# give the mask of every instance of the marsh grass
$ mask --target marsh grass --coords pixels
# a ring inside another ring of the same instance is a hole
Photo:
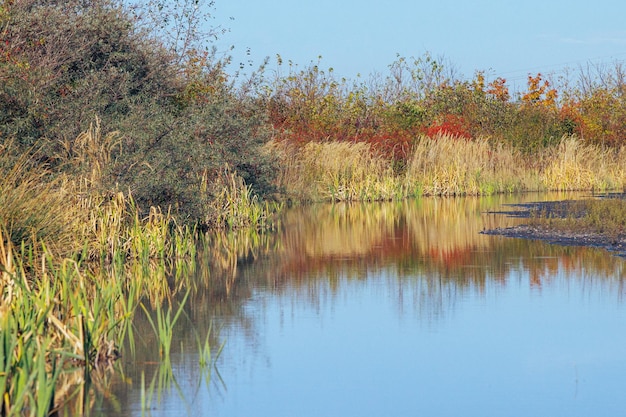
[[[4,240],[0,233],[0,250],[2,265],[0,321],[0,395],[2,399],[1,414],[8,416],[27,414],[41,416],[47,415],[54,408],[55,389],[63,364],[71,355],[55,350],[60,344],[65,344],[68,340],[62,332],[49,331],[50,317],[54,310],[49,291],[37,288],[37,283],[27,281],[20,259],[15,257],[11,242]]]
[[[622,187],[626,181],[626,150],[606,148],[597,145],[585,143],[575,137],[564,137],[557,146],[550,149],[547,156],[547,163],[542,176],[542,181],[546,189],[557,191],[590,190],[610,190]]]
[[[195,270],[195,238],[193,229],[177,226],[170,214],[154,209],[142,218],[131,197],[119,193],[108,199],[98,195],[91,195],[88,202],[82,201],[88,221],[77,224],[62,217],[45,217],[46,212],[55,212],[61,201],[47,196],[42,201],[39,192],[30,194],[22,191],[23,184],[14,182],[6,189],[25,199],[21,203],[35,212],[40,211],[43,217],[31,216],[37,220],[22,226],[22,230],[30,230],[30,236],[18,245],[13,241],[20,236],[15,224],[26,219],[17,217],[12,221],[6,221],[0,228],[0,260],[1,334],[3,351],[0,355],[0,394],[3,399],[4,415],[13,415],[27,409],[31,415],[46,415],[53,406],[65,400],[55,397],[55,384],[60,374],[79,365],[87,372],[108,366],[117,359],[123,338],[132,337],[131,322],[140,300],[144,298],[154,303],[176,292],[186,285],[184,281],[185,274],[176,274],[176,269]],[[51,240],[53,231],[67,247],[49,246],[46,242]],[[81,238],[83,247],[72,252],[67,248],[78,248]],[[69,204],[63,200],[63,208]]]
[[[55,384],[61,374],[77,367],[83,368],[86,374],[110,367],[119,356],[118,347],[128,338],[132,339],[132,320],[141,300],[159,305],[168,297],[189,286],[184,275],[177,275],[172,269],[176,263],[165,259],[154,259],[149,263],[141,259],[131,259],[120,265],[112,264],[107,268],[99,267],[93,270],[87,266],[88,260],[66,258],[60,260],[42,243],[36,255],[24,245],[16,249],[0,230],[0,387],[6,415],[13,415],[11,410],[33,410],[32,415],[44,415],[54,406],[61,404],[65,399],[55,396]],[[157,310],[157,319],[153,324],[157,330],[164,354],[168,355],[172,331],[182,311],[183,303],[175,315],[170,311]],[[196,259],[187,259],[190,264]]]
[[[4,231],[3,237],[17,246],[24,244],[30,247],[34,246],[39,240],[54,237],[49,243],[50,249],[60,255],[68,254],[80,248],[75,237],[84,219],[83,213],[75,206],[76,198],[69,188],[67,180],[61,177],[53,177],[51,172],[44,167],[34,165],[32,158],[25,154],[15,157],[10,143],[0,147],[0,226]]]
[[[288,198],[297,201],[359,201],[396,200],[419,195],[433,196],[483,195],[532,191],[607,190],[621,188],[626,182],[626,149],[608,149],[584,143],[581,139],[566,135],[557,145],[545,148],[535,155],[528,155],[510,145],[496,142],[488,138],[470,140],[443,134],[433,138],[424,136],[415,139],[405,169],[399,172],[393,170],[390,161],[376,154],[367,143],[337,142],[309,143],[299,147],[283,142],[274,141],[267,144],[266,151],[278,158],[280,169],[278,184]]]
[[[394,175],[391,161],[377,154],[368,143],[339,142],[309,143],[301,147],[296,147],[284,142],[273,141],[266,145],[266,152],[273,154],[280,160],[280,170],[278,185],[290,199],[298,201],[372,201],[397,199],[404,195],[399,179]]]
[[[159,303],[156,308],[156,315],[155,319],[152,318],[150,313],[143,303],[141,305],[152,328],[158,341],[159,347],[159,353],[162,359],[169,361],[173,336],[173,329],[181,315],[185,304],[189,295],[189,291],[188,291],[172,316],[173,310],[171,305],[169,305],[166,311]]]
[[[117,148],[121,151],[121,141],[119,132],[115,131],[104,134],[102,131],[100,119],[96,117],[94,122],[91,123],[88,129],[82,132],[73,140],[64,140],[59,142],[61,151],[55,156],[68,168],[70,172],[75,172],[91,187],[98,187],[102,186],[104,173],[114,160],[113,155]]]
[[[535,167],[520,165],[520,154],[513,149],[499,144],[492,144],[488,138],[469,140],[448,135],[441,135],[434,138],[422,136],[416,141],[406,173],[406,185],[411,189],[419,189],[423,195],[437,196],[442,195],[489,195],[497,193],[513,192],[533,188],[532,180],[523,178],[533,178]]]
[[[274,227],[273,215],[283,209],[281,203],[265,201],[261,202],[253,192],[252,187],[244,182],[243,178],[238,175],[226,167],[212,183],[211,187],[214,191],[214,195],[209,204],[209,215],[204,222],[214,228],[226,228],[230,229],[245,228],[269,229]],[[202,192],[208,193],[208,178],[202,178]]]

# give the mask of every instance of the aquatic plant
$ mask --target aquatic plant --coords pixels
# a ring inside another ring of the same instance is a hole
[[[519,156],[512,148],[493,144],[486,137],[470,141],[451,135],[441,135],[434,138],[422,137],[418,139],[413,149],[406,171],[406,186],[412,189],[419,188],[423,195],[480,195],[518,191],[531,188],[531,184],[524,183],[522,173],[528,174],[537,168],[531,166],[521,167],[514,162]]]
[[[157,338],[159,346],[159,352],[162,359],[169,360],[170,356],[173,331],[174,326],[179,319],[189,295],[189,291],[188,290],[183,299],[180,303],[172,318],[172,309],[171,304],[165,312],[163,308],[159,302],[156,307],[156,317],[154,320],[143,303],[141,306]]]
[[[546,166],[542,172],[542,181],[546,189],[559,191],[578,190],[608,190],[617,189],[626,183],[626,166],[624,162],[625,149],[612,149],[595,144],[587,144],[578,138],[573,137],[563,137],[558,145],[551,149],[546,159]]]
[[[393,169],[391,161],[373,150],[370,144],[343,142],[309,143],[300,147],[284,142],[270,142],[265,148],[279,158],[281,167],[278,183],[287,198],[297,201],[368,201],[400,199],[413,196],[485,195],[530,191],[556,191],[594,189],[598,190],[615,189],[626,183],[626,169],[622,161],[623,150],[610,149],[588,144],[575,136],[565,136],[557,145],[545,148],[542,154],[530,159],[514,147],[486,138],[468,140],[456,135],[420,136],[414,140],[405,168],[399,172]]]
[[[174,287],[169,287],[167,276],[175,264],[157,257],[156,271],[162,271],[162,278],[155,274],[145,258],[113,257],[123,261],[107,266],[90,264],[83,251],[74,258],[59,259],[43,242],[36,247],[23,245],[17,249],[0,228],[0,292],[2,308],[0,331],[5,351],[0,356],[4,373],[0,379],[5,410],[29,408],[35,413],[47,413],[52,404],[40,409],[46,403],[61,404],[65,399],[54,396],[54,381],[67,370],[80,365],[88,375],[93,369],[107,367],[119,357],[119,347],[126,336],[132,338],[131,322],[140,299],[145,297],[156,302],[181,287],[182,277],[178,276]],[[164,315],[159,323],[163,326],[173,326],[177,318],[171,320],[169,315]],[[180,258],[189,263],[195,262],[195,258]]]

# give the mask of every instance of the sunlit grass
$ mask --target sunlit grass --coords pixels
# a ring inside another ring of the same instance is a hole
[[[280,160],[278,184],[288,198],[297,201],[362,201],[395,200],[417,196],[491,195],[495,194],[534,191],[604,190],[621,188],[626,182],[625,150],[610,150],[587,144],[575,137],[564,137],[558,145],[540,150],[537,155],[528,155],[510,146],[485,138],[469,140],[447,135],[432,138],[423,136],[416,138],[404,170],[393,170],[391,161],[379,155],[366,143],[338,142],[310,143],[299,147],[283,142],[270,142],[265,148]]]
[[[542,181],[546,189],[558,191],[581,190],[609,190],[623,187],[626,182],[626,149],[608,149],[597,145],[587,144],[574,137],[564,137],[559,145],[549,150],[547,157],[547,165],[543,172]]]
[[[279,158],[280,173],[278,183],[279,187],[284,190],[288,198],[298,201],[368,201],[389,200],[401,198],[403,194],[400,180],[394,175],[391,161],[375,153],[369,144],[345,142],[309,143],[300,148],[293,147],[284,142],[269,142],[265,149]]]
[[[210,214],[204,222],[214,228],[226,228],[233,229],[250,227],[260,229],[268,229],[273,227],[273,215],[282,209],[282,204],[276,202],[260,201],[257,195],[253,193],[251,186],[246,184],[241,177],[227,168],[214,181],[211,187],[217,191],[210,203]],[[207,186],[207,180],[203,178],[203,193]]]
[[[172,317],[173,310],[171,304],[165,311],[159,303],[156,308],[156,317],[153,319],[146,307],[142,304],[141,306],[144,311],[149,322],[157,338],[159,346],[159,352],[162,359],[170,360],[171,345],[173,338],[173,330],[183,311],[183,308],[189,296],[189,291],[188,291]]]
[[[27,155],[13,156],[11,144],[0,146],[0,226],[4,231],[4,238],[9,240],[18,247],[23,243],[31,247],[42,239],[52,238],[49,243],[50,249],[61,255],[80,249],[76,237],[84,220],[84,214],[76,204],[77,197],[68,186],[68,181],[61,177],[53,177],[50,171],[34,164]]]
[[[131,349],[134,345],[131,322],[141,299],[154,305],[185,287],[187,274],[179,274],[180,270],[195,271],[196,235],[194,227],[179,226],[173,215],[153,207],[144,215],[129,193],[108,193],[101,191],[101,178],[104,167],[110,160],[110,152],[115,136],[102,136],[96,124],[65,148],[65,163],[88,175],[73,178],[49,171],[26,155],[14,156],[9,143],[0,148],[0,337],[3,343],[0,354],[0,390],[3,415],[45,415],[64,399],[55,396],[55,385],[59,375],[77,367],[83,367],[86,374],[109,365],[119,357],[119,346],[129,337]]]
[[[157,259],[148,265],[142,259],[130,260],[120,267],[116,265],[91,271],[81,260],[67,258],[59,262],[44,244],[39,250],[41,263],[35,267],[32,252],[25,253],[26,247],[17,249],[0,234],[0,296],[0,337],[4,338],[2,347],[8,348],[0,354],[0,374],[0,387],[6,409],[38,408],[43,398],[50,397],[48,385],[41,385],[40,381],[55,381],[61,372],[80,366],[88,375],[92,370],[109,367],[119,356],[118,346],[122,345],[125,338],[132,337],[132,319],[142,299],[159,306],[165,298],[188,286],[184,281],[185,276],[175,274],[165,259]],[[180,314],[180,309],[174,318],[167,312],[162,311],[155,323],[165,353],[169,352],[172,328]],[[45,357],[46,367],[41,367],[38,361]],[[30,396],[22,396],[25,389]],[[54,398],[59,403],[63,398]],[[41,377],[42,369],[47,373]]]
[[[409,160],[406,176],[406,184],[409,189],[419,189],[423,195],[489,195],[497,193],[507,193],[535,188],[532,180],[537,169],[531,165],[520,164],[521,156],[517,151],[499,144],[493,144],[486,138],[467,140],[445,134],[435,138],[421,137],[417,140]]]

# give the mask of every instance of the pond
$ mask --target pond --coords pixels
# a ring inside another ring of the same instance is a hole
[[[506,204],[566,198],[570,196],[531,194],[511,197],[424,199],[394,203],[317,205],[286,210],[278,232],[263,237],[252,233],[216,234],[201,252],[189,297],[174,332],[170,362],[160,361],[155,335],[144,313],[137,315],[132,346],[127,346],[115,370],[93,379],[85,400],[88,415],[217,416],[561,416],[620,415],[626,407],[626,315],[623,259],[594,248],[556,246],[534,241],[483,235],[480,230],[516,224],[522,220],[489,212],[506,210]],[[201,366],[206,336],[213,347],[209,366]]]

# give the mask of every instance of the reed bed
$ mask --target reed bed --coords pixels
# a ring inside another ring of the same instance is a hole
[[[52,176],[51,171],[39,166],[34,166],[28,155],[14,156],[11,143],[0,146],[0,226],[4,228],[4,237],[9,239],[17,247],[23,243],[30,247],[43,238],[55,237],[49,241],[49,249],[60,255],[68,254],[81,248],[74,238],[85,219],[84,214],[76,204],[76,197],[65,178]]]
[[[547,165],[543,171],[542,182],[547,189],[558,191],[589,190],[609,190],[623,187],[626,182],[626,149],[611,149],[592,144],[586,144],[574,137],[564,137],[558,145],[550,150]]]
[[[391,162],[373,151],[370,145],[363,143],[341,142],[311,143],[298,147],[282,142],[270,142],[265,149],[279,159],[280,172],[277,182],[288,198],[297,201],[358,201],[397,200],[418,195],[433,196],[488,195],[529,191],[616,190],[626,185],[626,150],[611,150],[587,144],[577,137],[564,137],[557,146],[546,148],[537,155],[530,156],[512,147],[484,138],[471,140],[445,135],[434,138],[420,137],[415,140],[405,171],[399,172],[393,171]]]
[[[217,229],[226,228],[230,229],[245,228],[268,229],[273,227],[273,215],[282,210],[282,203],[265,201],[261,202],[253,192],[251,186],[246,184],[242,178],[226,167],[214,181],[211,188],[217,190],[209,204],[209,215],[204,220],[206,224]],[[207,178],[202,178],[202,193],[207,193],[209,188]]]
[[[375,153],[368,143],[337,142],[318,143],[312,142],[298,148],[283,142],[272,141],[266,145],[266,151],[271,153],[279,159],[280,172],[278,184],[288,197],[300,201],[372,201],[397,199],[403,195],[401,181],[393,174],[392,162]]]
[[[197,234],[195,228],[179,225],[169,211],[152,208],[144,215],[129,193],[104,193],[100,182],[104,165],[111,160],[101,152],[111,152],[114,136],[102,136],[98,126],[93,126],[60,155],[82,175],[71,177],[52,172],[24,155],[14,155],[10,143],[0,147],[0,377],[0,415],[48,415],[65,399],[56,395],[58,386],[64,385],[61,376],[78,367],[87,374],[112,364],[119,355],[118,348],[126,338],[132,339],[132,320],[138,306],[147,303],[157,307],[166,298],[190,285],[185,280],[195,268]],[[165,336],[175,322],[164,320],[158,330]]]
[[[488,138],[480,138],[472,141],[446,135],[442,135],[436,138],[420,137],[415,143],[406,173],[406,187],[420,190],[423,195],[439,196],[454,195],[490,195],[496,193],[507,193],[534,188],[533,179],[536,175],[534,167],[520,164],[520,154],[513,149],[499,144],[492,144]]]
[[[2,415],[20,415],[26,409],[30,415],[45,415],[63,402],[64,398],[54,396],[56,383],[62,374],[78,367],[84,368],[86,373],[109,367],[119,356],[118,348],[126,337],[132,337],[132,320],[137,308],[144,302],[159,306],[164,299],[190,285],[183,279],[188,275],[178,275],[172,272],[173,264],[162,258],[148,264],[142,259],[127,260],[123,265],[113,264],[109,267],[92,269],[85,260],[67,258],[60,260],[42,244],[37,253],[25,246],[17,248],[0,233],[0,390],[3,400]],[[176,320],[166,320],[159,323],[159,337],[168,336]],[[193,263],[195,258],[187,261]]]

